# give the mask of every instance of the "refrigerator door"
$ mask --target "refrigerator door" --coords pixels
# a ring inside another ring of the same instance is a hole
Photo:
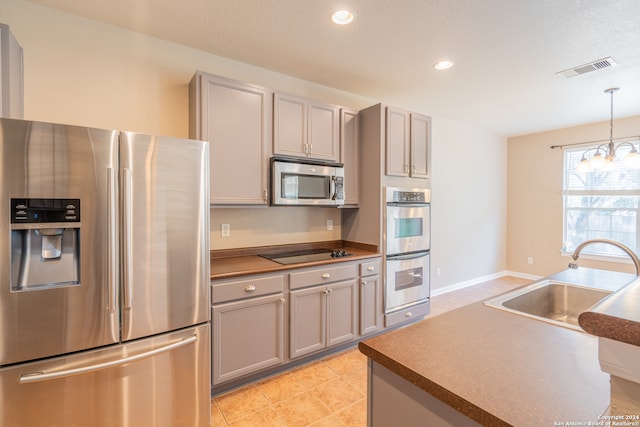
[[[3,207],[0,211],[0,228],[4,234],[0,246],[0,366],[116,343],[119,338],[119,313],[117,287],[117,190],[116,186],[118,133],[113,131],[0,118],[0,195]]]
[[[147,427],[202,427],[210,425],[209,352],[209,324],[106,348],[0,369],[0,425],[16,427],[48,426],[53,427],[82,426],[103,427],[124,426]]]
[[[124,341],[172,330],[208,321],[209,269],[209,231],[208,146],[205,142],[122,132],[120,150],[122,256],[121,260],[122,282],[122,340]]]

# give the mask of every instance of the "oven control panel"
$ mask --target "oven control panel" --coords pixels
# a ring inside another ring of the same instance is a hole
[[[387,188],[387,203],[416,203],[425,204],[430,203],[430,189],[409,189]]]

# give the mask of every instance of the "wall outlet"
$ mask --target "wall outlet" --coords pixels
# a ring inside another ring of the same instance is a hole
[[[328,219],[326,223],[326,230],[328,231],[332,231],[333,229],[333,220],[329,219]]]
[[[436,277],[440,277],[441,275],[441,270],[438,266],[436,269]]]
[[[221,224],[221,237],[230,237],[230,224]]]
[[[533,257],[529,257],[527,258],[527,262],[530,266],[531,265],[534,263]]]

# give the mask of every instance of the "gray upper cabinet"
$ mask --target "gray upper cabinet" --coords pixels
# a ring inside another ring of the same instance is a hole
[[[386,175],[395,176],[409,176],[410,140],[409,125],[410,127],[410,112],[401,109],[390,107],[386,107]]]
[[[268,160],[270,155],[271,137],[271,99],[272,93],[269,89],[205,73],[198,71],[190,82],[190,137],[208,141],[210,145],[210,192],[212,205],[266,205],[268,201]]]
[[[417,178],[430,178],[431,144],[431,117],[416,113],[411,113],[410,118],[410,132],[411,136],[410,151],[411,166],[410,175]]]
[[[409,176],[417,178],[430,178],[431,132],[431,117],[393,107],[386,107],[386,175],[393,176]]]
[[[358,112],[343,108],[340,111],[340,161],[344,164],[345,180],[345,207],[354,206],[359,206],[359,153],[358,124]]]
[[[0,23],[0,117],[19,119],[24,118],[23,109],[23,89],[24,85],[23,74],[23,51],[7,25]]]
[[[273,100],[274,125],[273,132],[273,153],[279,155],[310,158],[331,161],[339,161],[339,108],[334,105],[322,103],[299,96],[275,92]]]

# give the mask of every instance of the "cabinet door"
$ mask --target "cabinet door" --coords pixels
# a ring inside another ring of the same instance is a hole
[[[212,378],[214,385],[258,371],[269,367],[281,364],[284,359],[284,299],[280,293],[272,296],[261,297],[213,306],[212,315]]]
[[[421,178],[429,178],[430,174],[431,148],[430,140],[431,132],[431,118],[427,116],[415,113],[411,113],[411,124],[410,128],[411,138],[411,168],[410,173],[412,177]]]
[[[401,109],[390,107],[386,107],[386,175],[397,176],[409,176],[409,148],[410,136],[409,129],[410,123],[409,118],[410,114],[406,111]]]
[[[271,92],[266,89],[202,73],[200,86],[201,133],[196,138],[210,142],[210,187],[211,203],[217,205],[263,205],[267,203],[269,151],[271,136],[271,111],[270,104]]]
[[[383,304],[382,299],[383,295],[382,288],[382,283],[378,274],[360,279],[360,334],[363,335],[377,331],[383,328]]]
[[[337,161],[339,157],[339,109],[333,105],[309,102],[308,107],[308,151],[311,158],[333,161]]]
[[[292,95],[277,93],[274,96],[274,154],[293,156],[302,156],[306,157],[310,154],[307,142],[307,103],[306,99]]]
[[[357,284],[355,280],[346,281],[327,286],[327,346],[330,346],[355,339],[358,335],[358,295]]]
[[[340,113],[341,117],[340,124],[340,150],[341,154],[340,161],[344,164],[345,180],[345,205],[352,206],[357,206],[359,203],[359,158],[358,151],[359,147],[358,136],[358,120],[357,112],[346,109],[341,109]]]
[[[324,286],[292,291],[290,293],[290,355],[291,359],[326,348],[326,297],[327,291]]]

